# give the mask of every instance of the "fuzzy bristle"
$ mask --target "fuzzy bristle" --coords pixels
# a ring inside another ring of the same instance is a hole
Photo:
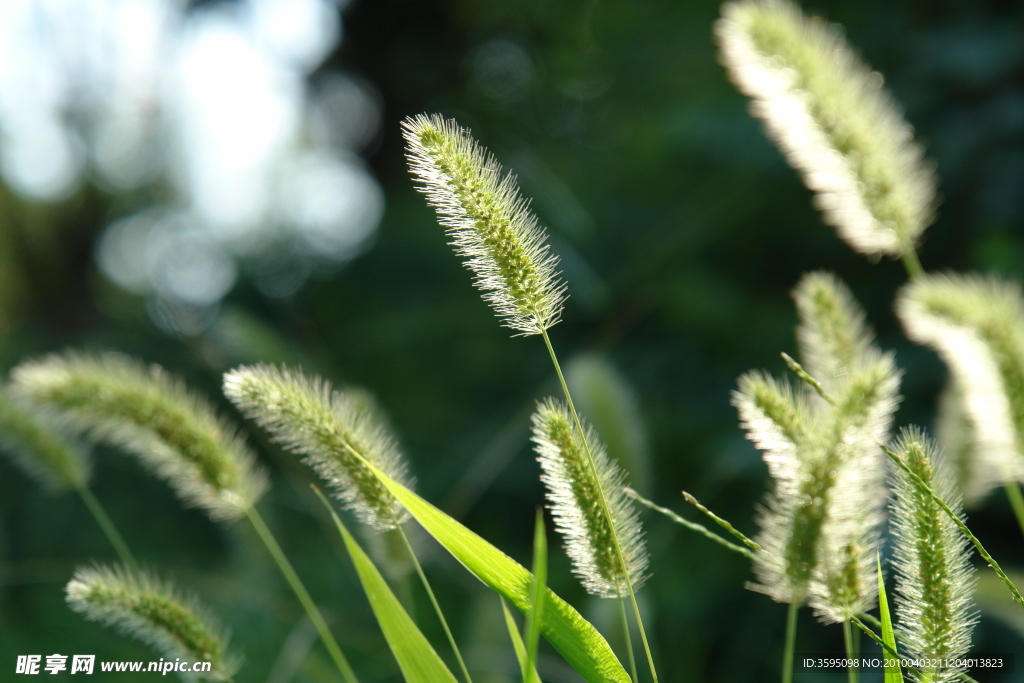
[[[638,516],[632,501],[624,491],[625,473],[608,456],[595,431],[585,425],[585,444],[568,408],[559,401],[549,399],[539,404],[533,418],[533,439],[555,525],[564,538],[566,551],[572,561],[574,570],[588,592],[604,597],[626,597],[630,584],[635,590],[645,581],[648,557]],[[593,461],[592,469],[587,454],[588,444]]]
[[[906,286],[898,296],[896,310],[910,339],[933,348],[946,364],[958,389],[960,407],[969,424],[970,451],[977,460],[972,466],[966,492],[974,500],[993,488],[1011,480],[1024,481],[1024,329],[1024,296],[1019,285],[990,277],[944,274],[925,276]]]
[[[909,252],[933,219],[936,183],[932,166],[924,161],[922,150],[912,138],[909,127],[882,85],[882,77],[862,63],[845,42],[840,31],[817,18],[807,18],[789,0],[744,0],[724,4],[715,31],[722,62],[736,86],[752,99],[751,113],[763,121],[769,134],[810,189],[816,193],[816,204],[825,218],[854,249],[862,253],[898,256]]]
[[[233,519],[243,516],[267,488],[266,476],[234,427],[217,416],[211,405],[156,365],[148,367],[130,358],[115,353],[93,356],[70,352],[23,363],[11,371],[13,391],[50,410],[93,441],[112,444],[138,456],[152,470],[167,481],[185,503],[206,509],[214,519]]]
[[[370,463],[407,487],[412,486],[405,461],[368,394],[358,389],[333,390],[329,383],[317,377],[307,377],[298,371],[261,364],[240,367],[224,375],[224,394],[249,418],[271,433],[273,439],[287,450],[299,454],[333,488],[335,495],[365,523],[377,529],[392,529],[408,518],[408,513],[366,465]]]
[[[434,115],[405,118],[402,124],[410,170],[421,183],[419,188],[437,211],[441,225],[446,227],[456,252],[467,260],[465,265],[476,274],[475,283],[505,325],[525,335],[538,334],[558,323],[566,294],[556,270],[558,261],[546,243],[546,234],[520,193],[513,174],[506,175],[497,160],[473,139],[470,134],[453,120]]]
[[[969,542],[931,496],[900,468],[892,473],[894,500],[892,504],[897,601],[897,629],[903,643],[902,656],[935,660],[960,660],[970,649],[972,631],[976,621],[971,599],[974,585],[974,571],[970,563]],[[954,481],[945,462],[929,439],[918,429],[907,429],[902,432],[893,449],[913,472],[950,506],[954,513],[963,518],[961,500],[954,487]],[[911,672],[912,679],[924,683],[945,683],[959,679],[963,668],[949,667]]]
[[[0,449],[9,453],[13,460],[25,473],[34,478],[48,490],[55,492],[86,486],[92,469],[84,446],[65,435],[66,430],[58,418],[47,411],[10,395],[5,388],[0,393]]]
[[[65,589],[68,606],[91,621],[95,621],[124,635],[144,642],[169,659],[179,658],[199,662],[211,662],[211,671],[204,675],[216,680],[226,680],[238,669],[239,659],[227,653],[227,636],[221,628],[193,598],[184,596],[169,584],[146,572],[134,571],[122,566],[108,567],[98,565],[90,567],[79,567]]]

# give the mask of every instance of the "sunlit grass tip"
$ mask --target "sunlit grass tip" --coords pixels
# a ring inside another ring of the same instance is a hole
[[[9,394],[6,389],[0,389],[0,450],[6,451],[22,470],[52,493],[86,486],[91,473],[92,464],[85,447],[65,434],[59,419],[47,411]]]
[[[454,121],[437,115],[421,115],[405,119],[402,124],[410,170],[420,183],[419,188],[437,211],[440,223],[445,227],[456,251],[476,275],[475,284],[506,326],[526,335],[539,334],[559,321],[566,293],[557,271],[558,258],[550,252],[545,233],[520,192],[514,175],[505,173],[495,158],[472,138],[469,132]]]
[[[804,275],[793,293],[801,323],[797,331],[801,360],[809,373],[822,383],[826,391],[836,392],[852,375],[855,369],[866,361],[872,350],[873,333],[865,322],[865,314],[846,285],[831,273],[820,271]]]
[[[1024,326],[1024,296],[1019,285],[992,277],[951,274],[923,276],[905,287],[897,297],[896,310],[909,338],[934,349],[949,368],[969,425],[970,451],[978,460],[971,468],[972,475],[967,484],[966,494],[973,500],[1006,481],[1024,479]]]
[[[715,29],[722,62],[736,86],[752,99],[751,113],[763,121],[769,134],[815,195],[816,205],[844,239],[859,253],[898,256],[908,255],[933,219],[936,181],[932,165],[924,160],[921,147],[913,140],[911,129],[884,88],[882,75],[870,70],[847,45],[840,30],[817,18],[808,18],[789,0],[745,0],[725,3]]]
[[[647,578],[648,557],[638,513],[624,490],[625,474],[609,456],[595,431],[587,425],[584,426],[594,465],[593,471],[588,462],[586,447],[568,408],[560,401],[548,399],[539,404],[533,416],[533,438],[555,526],[562,535],[575,572],[588,592],[604,597],[623,597],[629,594],[629,583],[636,590]]]
[[[330,383],[318,377],[305,376],[301,371],[261,364],[241,367],[224,374],[224,394],[247,416],[269,432],[274,440],[287,450],[300,455],[331,487],[335,496],[365,523],[377,529],[392,529],[408,518],[408,513],[365,463],[371,464],[408,488],[414,483],[408,472],[408,466],[373,399],[364,391],[357,389],[334,390]]]
[[[228,678],[237,670],[241,659],[227,652],[228,640],[226,633],[195,599],[184,595],[168,583],[147,572],[129,570],[125,567],[96,565],[78,568],[66,588],[66,596],[69,607],[91,621],[95,621],[120,633],[148,644],[169,660],[178,658],[194,662],[211,662],[211,672],[200,676],[221,680]]]
[[[898,624],[897,629],[903,645],[902,656],[954,661],[961,658],[970,650],[972,629],[978,619],[971,603],[975,580],[970,558],[970,543],[931,497],[901,469],[895,468],[891,478],[894,495],[892,505]],[[932,442],[918,428],[904,429],[893,447],[911,470],[916,474],[963,520],[961,500],[954,487],[954,479],[945,461]],[[942,683],[958,680],[962,668],[951,667],[910,673],[914,680],[930,683]]]
[[[135,454],[160,477],[166,479],[184,503],[206,509],[214,519],[233,519],[243,516],[268,487],[265,474],[235,428],[217,415],[208,401],[187,389],[183,383],[156,365],[149,366],[117,353],[98,355],[68,352],[22,363],[11,371],[13,391],[55,412],[93,441],[111,444]]]

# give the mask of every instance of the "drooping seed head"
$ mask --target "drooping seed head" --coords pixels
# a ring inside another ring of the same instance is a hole
[[[902,639],[902,656],[935,660],[955,660],[963,658],[970,649],[972,630],[977,620],[971,600],[975,581],[970,559],[970,544],[931,496],[901,469],[895,468],[891,477],[894,498],[892,504],[897,601],[897,630]],[[919,477],[963,520],[962,505],[946,463],[933,444],[919,429],[903,430],[893,450],[900,455],[911,471]],[[963,668],[951,667],[911,672],[912,679],[924,683],[945,683],[958,680]]]
[[[545,232],[521,195],[514,174],[506,175],[494,157],[453,120],[434,115],[419,115],[402,121],[403,134],[407,142],[407,157],[411,172],[421,183],[419,188],[437,211],[441,225],[446,227],[456,251],[476,275],[475,284],[506,326],[526,335],[541,333],[558,322],[565,297],[565,287],[557,277],[557,257],[550,253]]]
[[[865,322],[865,315],[846,286],[834,274],[820,271],[804,275],[793,294],[801,322],[797,332],[801,359],[806,370],[823,384],[826,390],[834,391],[848,379],[855,368],[865,362],[874,337]]]
[[[214,519],[233,519],[242,516],[261,496],[267,485],[266,477],[235,428],[217,416],[211,405],[155,364],[147,368],[137,361],[115,353],[93,356],[71,352],[22,363],[11,372],[15,392],[53,411],[93,441],[112,444],[136,455],[159,476],[165,478],[185,504],[205,508]]]
[[[332,488],[336,496],[365,523],[377,529],[392,529],[408,518],[408,513],[366,465],[371,464],[406,486],[413,486],[404,459],[368,393],[354,389],[335,391],[328,382],[317,377],[307,377],[298,371],[261,364],[240,367],[224,375],[224,394],[247,416],[269,432],[274,440],[286,449],[301,456]]]
[[[12,396],[5,390],[0,390],[0,449],[8,452],[19,467],[50,491],[59,492],[86,486],[91,470],[91,463],[83,445],[65,435],[65,430],[59,419],[45,410]]]
[[[564,538],[566,551],[572,561],[574,570],[588,592],[604,597],[620,597],[628,594],[627,580],[636,589],[645,581],[648,558],[639,519],[631,499],[623,492],[625,474],[608,456],[596,433],[587,425],[585,445],[568,408],[559,401],[549,399],[539,404],[533,418],[533,438],[555,525]],[[593,469],[587,455],[587,443],[593,458]]]
[[[1006,481],[1024,481],[1024,324],[1024,296],[1019,285],[993,278],[948,274],[925,276],[906,286],[897,297],[896,310],[909,338],[934,349],[946,364],[958,388],[963,411],[970,425],[973,454],[978,458],[967,493],[973,500]]]
[[[836,227],[841,237],[860,253],[899,256],[909,251],[933,219],[936,183],[932,166],[924,161],[922,150],[912,139],[911,130],[884,88],[882,77],[865,66],[846,44],[839,30],[816,18],[807,18],[789,0],[746,0],[725,3],[715,29],[721,60],[735,85],[752,99],[751,113],[763,121],[769,134],[812,191],[826,222]]]
[[[79,567],[65,589],[69,607],[91,621],[95,621],[124,635],[144,642],[169,659],[179,658],[196,662],[211,662],[211,672],[202,675],[219,681],[229,678],[239,667],[239,659],[227,653],[227,635],[193,598],[184,596],[169,584],[146,572],[134,571],[122,566],[108,567],[97,565],[90,567]]]

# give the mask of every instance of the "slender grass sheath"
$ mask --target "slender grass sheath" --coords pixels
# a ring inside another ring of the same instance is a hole
[[[763,121],[769,135],[815,195],[815,202],[823,216],[856,251],[871,255],[889,255],[905,259],[911,272],[920,272],[914,246],[933,218],[936,182],[932,165],[924,161],[922,150],[912,137],[908,126],[884,87],[881,75],[868,69],[847,45],[840,32],[819,18],[807,18],[789,0],[744,0],[725,3],[715,29],[721,59],[735,85],[752,99],[750,112]]]
[[[91,356],[72,352],[23,363],[12,370],[13,390],[39,404],[58,413],[63,420],[95,441],[109,443],[136,455],[159,476],[167,480],[180,498],[189,505],[203,508],[215,519],[237,519],[253,506],[267,487],[266,476],[236,430],[217,416],[207,401],[192,393],[158,366],[145,367],[141,363],[118,354]]]
[[[173,587],[150,574],[123,567],[98,566],[79,567],[66,588],[67,601],[71,609],[122,634],[145,642],[169,660],[180,658],[192,662],[211,662],[211,671],[207,677],[219,680],[229,680],[241,661],[227,652],[227,636],[211,616],[193,598],[183,596]]]

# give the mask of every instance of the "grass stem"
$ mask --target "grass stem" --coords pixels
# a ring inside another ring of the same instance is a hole
[[[798,601],[793,601],[788,605],[785,647],[783,655],[782,674],[782,683],[792,683],[793,669],[797,622],[797,614],[799,607]]]
[[[320,612],[268,527],[255,507],[249,507],[246,512],[248,518],[275,561],[318,632],[321,639],[346,683],[358,683],[358,679],[327,626]]]
[[[396,529],[404,545],[440,621],[460,667],[462,673],[467,683],[471,683],[471,678],[462,656],[429,582],[421,566],[402,526],[398,525]]]
[[[588,441],[572,399],[558,360],[546,329],[542,329],[541,334],[547,348],[562,389],[576,426],[581,436],[587,454],[589,466],[594,479],[600,490],[600,482]],[[612,534],[616,552],[624,571],[625,581],[644,648],[654,683],[658,683],[659,680],[640,612],[624,557],[617,536]],[[611,516],[604,493],[601,490],[601,499],[605,514],[610,521]]]
[[[704,505],[694,496],[686,491],[681,491],[685,500],[707,516],[753,551],[756,552],[762,552],[762,547],[757,543],[738,530],[730,523],[717,515]]]
[[[632,679],[635,683],[639,683],[639,680],[635,657],[631,640],[629,625],[625,607],[625,600],[621,595],[618,600],[622,622],[623,634],[627,652],[627,656],[629,661]]]
[[[856,656],[856,647],[854,643],[850,620],[844,620],[842,624],[846,656],[850,663],[847,669],[849,683],[857,683],[858,679],[858,668],[853,661]]]
[[[903,264],[910,280],[915,280],[924,275],[925,273],[918,257],[916,251],[912,246],[905,250],[901,256],[901,261]]]
[[[625,486],[625,493],[643,505],[664,515],[673,521],[691,530],[704,536],[710,540],[752,560],[756,557],[752,551],[731,542],[719,536],[700,524],[685,519],[670,509],[660,506],[645,498],[631,488]]]
[[[135,559],[121,535],[102,505],[87,486],[83,485],[77,487],[77,491],[120,558],[124,564],[134,571],[138,571],[139,567]]]

